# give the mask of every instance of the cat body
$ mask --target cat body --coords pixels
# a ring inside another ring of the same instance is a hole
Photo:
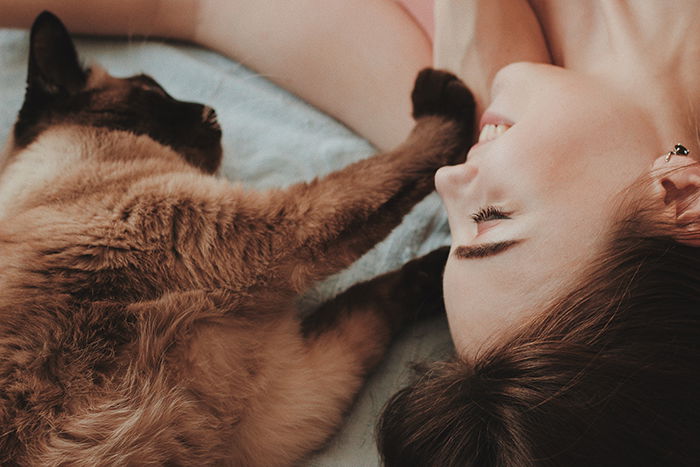
[[[295,301],[313,283],[348,266],[389,233],[411,207],[433,189],[432,175],[439,166],[463,160],[470,138],[474,104],[468,91],[452,75],[432,70],[420,74],[413,97],[417,125],[407,142],[395,151],[366,159],[318,180],[263,192],[248,190],[212,175],[221,159],[220,132],[212,108],[176,101],[145,74],[118,80],[97,67],[83,71],[66,30],[54,15],[43,13],[32,28],[27,95],[8,147],[0,179],[0,465],[291,465],[322,445],[339,425],[368,372],[380,360],[393,336],[417,314],[416,303],[440,296],[444,249],[412,262],[400,270],[357,285],[327,303],[308,318],[300,318]]]

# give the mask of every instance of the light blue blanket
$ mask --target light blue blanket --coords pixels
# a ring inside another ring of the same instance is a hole
[[[98,62],[114,75],[123,76],[144,72],[154,76],[175,98],[206,103],[216,108],[223,131],[224,157],[222,175],[251,187],[260,188],[284,186],[327,173],[373,153],[373,148],[365,141],[334,120],[239,64],[216,54],[191,46],[169,43],[81,38],[77,43],[80,55],[87,63]],[[374,466],[379,464],[374,438],[376,419],[388,397],[405,384],[411,376],[410,363],[440,357],[452,351],[445,320],[436,320],[410,329],[392,348],[385,362],[377,369],[364,388],[340,431],[325,448],[306,462],[308,466]],[[396,267],[410,259],[449,242],[447,223],[437,196],[432,194],[415,208],[389,237],[345,272],[331,278],[308,293],[302,301],[303,309],[309,309],[352,284]],[[0,30],[0,140],[4,141],[23,99],[28,47],[27,31]]]

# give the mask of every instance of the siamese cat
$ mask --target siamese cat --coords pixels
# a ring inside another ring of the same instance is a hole
[[[441,273],[447,253],[444,248],[407,264],[401,269],[355,286],[301,319],[294,300],[315,282],[347,267],[390,232],[414,204],[433,190],[433,174],[439,166],[463,161],[471,140],[474,111],[473,97],[458,79],[444,71],[424,70],[418,77],[412,97],[417,125],[405,143],[394,151],[368,158],[322,178],[283,189],[261,192],[249,190],[212,176],[221,161],[220,131],[214,110],[204,105],[176,101],[148,75],[117,79],[98,67],[82,69],[68,32],[56,17],[45,11],[32,26],[26,96],[11,137],[0,177],[0,464],[56,466],[151,465],[200,465],[273,466],[294,464],[321,447],[336,430],[370,370],[379,362],[391,340],[405,325],[441,303]]]

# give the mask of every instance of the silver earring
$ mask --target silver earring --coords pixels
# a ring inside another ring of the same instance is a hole
[[[665,156],[665,162],[669,162],[672,156],[674,155],[685,156],[689,155],[690,152],[686,147],[679,143],[677,143],[672,151],[669,151]]]

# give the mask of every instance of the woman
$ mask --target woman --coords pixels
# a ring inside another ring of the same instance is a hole
[[[690,21],[697,6],[689,1],[666,5],[540,1],[437,1],[434,63],[457,72],[474,91],[483,113],[480,140],[463,165],[440,169],[435,181],[449,216],[454,245],[445,272],[445,303],[458,357],[449,362],[435,364],[391,401],[380,425],[380,447],[388,465],[695,465],[700,457],[694,440],[700,432],[696,395],[700,385],[694,370],[698,365],[700,274],[698,270],[700,168],[674,144],[680,141],[693,157],[699,153],[695,128],[698,66]],[[153,34],[194,40],[240,59],[342,120],[380,147],[391,146],[409,130],[407,94],[417,70],[431,62],[429,40],[420,25],[391,1],[366,2],[361,10],[344,2],[253,2],[182,1],[164,8],[160,2],[91,2],[91,9],[66,1],[38,3],[59,13],[72,29],[85,32]],[[23,2],[0,16],[16,26],[30,21],[39,6]]]
[[[700,340],[700,167],[684,148],[664,141],[681,141],[697,155],[697,84],[696,36],[689,22],[698,6],[690,2],[672,4],[686,14],[680,15],[667,5],[643,3],[532,2],[554,62],[567,68],[528,63],[512,64],[500,70],[492,81],[488,107],[482,118],[481,143],[471,149],[466,164],[440,169],[435,182],[447,208],[454,245],[445,272],[445,303],[458,358],[429,366],[414,384],[397,394],[388,405],[379,426],[380,449],[387,465],[554,466],[697,465],[700,460],[700,411],[698,407]],[[449,22],[449,30],[479,32],[458,14],[459,2],[446,2],[436,30],[440,44],[441,18]],[[453,45],[446,60],[458,69],[475,51],[465,48],[460,58],[454,35],[442,40]],[[661,26],[675,17],[674,31]]]

